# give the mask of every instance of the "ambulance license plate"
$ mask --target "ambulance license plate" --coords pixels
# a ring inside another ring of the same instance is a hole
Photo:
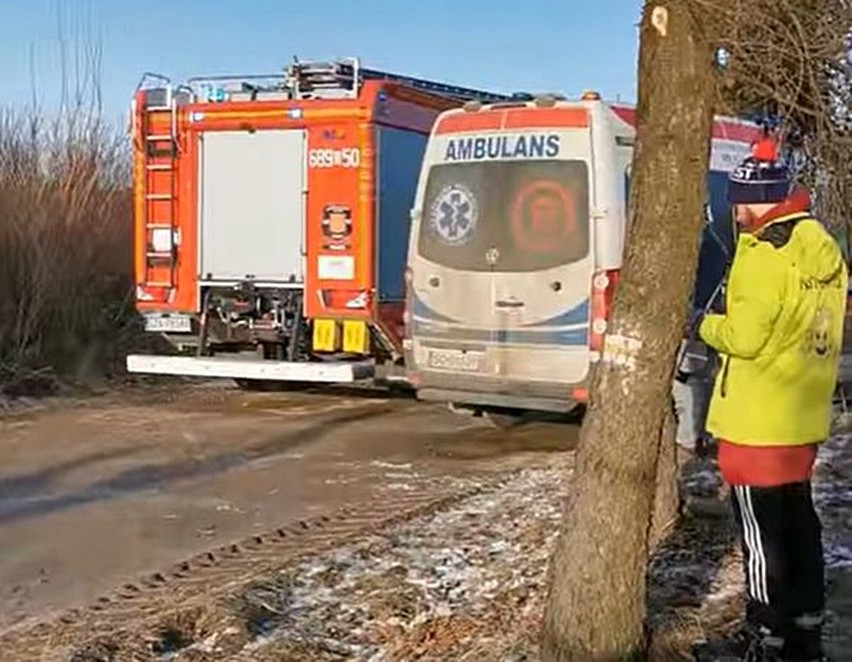
[[[476,372],[480,370],[481,363],[484,356],[482,352],[476,352],[456,350],[452,350],[430,349],[428,357],[428,367],[440,370],[444,370],[468,372]]]

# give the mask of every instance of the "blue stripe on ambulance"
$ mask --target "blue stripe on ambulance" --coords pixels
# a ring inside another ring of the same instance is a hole
[[[415,334],[425,340],[445,340],[475,342],[485,344],[539,345],[560,346],[584,346],[588,344],[588,326],[571,329],[544,329],[536,331],[526,331],[514,329],[475,329],[432,324],[415,320],[413,324]]]
[[[415,294],[412,304],[412,315],[413,331],[415,336],[421,335],[438,340],[443,338],[461,341],[500,344],[575,346],[587,345],[589,332],[589,302],[587,298],[575,307],[552,318],[513,329],[487,329],[466,327],[461,320],[455,320],[439,314],[427,306]]]

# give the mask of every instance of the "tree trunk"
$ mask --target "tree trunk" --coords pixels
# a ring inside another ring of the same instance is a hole
[[[687,0],[646,1],[640,33],[638,128],[633,167],[631,222],[622,274],[603,351],[591,384],[589,409],[581,433],[573,489],[550,568],[549,587],[542,634],[542,657],[546,660],[613,660],[642,654],[644,647],[645,570],[662,428],[670,403],[674,360],[682,335],[687,302],[693,283],[703,217],[715,88],[711,47],[701,36],[701,22]]]
[[[678,482],[679,468],[677,458],[675,438],[676,434],[676,419],[673,411],[670,406],[666,411],[660,433],[656,471],[652,514],[648,545],[651,554],[657,547],[671,532],[677,522],[680,509],[680,492]]]

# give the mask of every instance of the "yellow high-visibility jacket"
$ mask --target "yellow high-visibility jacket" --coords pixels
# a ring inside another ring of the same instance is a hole
[[[725,315],[708,315],[700,325],[700,338],[719,352],[721,361],[708,413],[707,430],[716,437],[735,444],[761,446],[815,444],[828,438],[831,419],[831,399],[836,387],[846,308],[848,279],[847,268],[839,247],[821,224],[806,214],[792,214],[775,219],[756,235],[741,234],[729,276]],[[788,232],[780,241],[769,236],[785,224]]]

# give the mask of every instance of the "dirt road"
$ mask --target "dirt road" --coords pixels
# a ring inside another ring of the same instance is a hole
[[[136,391],[0,420],[0,612],[0,631],[91,600],[111,588],[195,554],[288,523],[376,498],[391,502],[427,481],[531,465],[548,452],[572,445],[577,429],[529,428],[518,434],[495,433],[476,420],[451,414],[445,409],[379,393],[348,391],[312,393],[251,394],[213,385]]]
[[[570,478],[577,427],[534,424],[505,432],[409,399],[352,391],[255,395],[217,388],[138,390],[0,422],[0,446],[5,460],[0,479],[0,659],[56,661],[154,660],[537,659],[535,636],[542,606],[546,568]],[[737,549],[724,521],[686,518],[651,563],[648,609],[657,647],[682,654],[699,638],[726,630],[739,620],[742,577]],[[829,584],[828,648],[837,660],[849,659],[850,477],[852,473],[852,421],[839,417],[837,434],[823,450],[814,487],[823,519]],[[688,482],[696,490],[719,480],[712,459],[688,469]],[[43,621],[53,610],[64,610],[60,618]]]

